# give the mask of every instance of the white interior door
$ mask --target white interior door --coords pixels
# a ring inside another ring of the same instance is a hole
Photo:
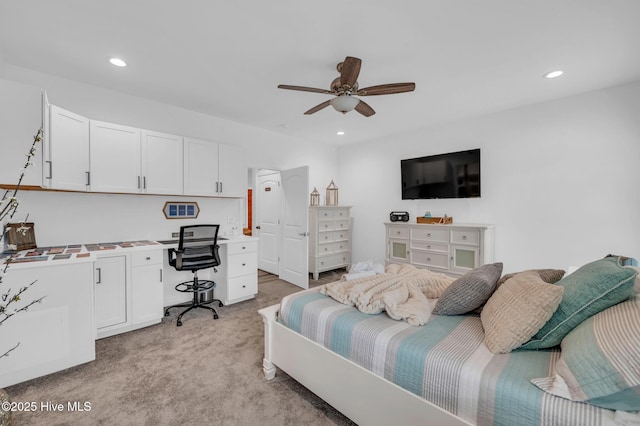
[[[281,260],[280,267],[280,278],[302,288],[308,288],[308,208],[307,195],[309,187],[308,182],[308,165],[298,168],[282,171],[281,176],[283,199]]]
[[[280,171],[259,171],[257,177],[257,189],[256,200],[257,210],[256,224],[253,235],[259,237],[258,244],[258,268],[275,275],[279,275],[279,246],[281,237],[280,224],[280,216],[282,213],[282,197],[281,180]]]

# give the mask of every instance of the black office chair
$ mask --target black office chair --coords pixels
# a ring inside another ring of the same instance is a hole
[[[213,311],[213,319],[219,319],[216,310],[207,305],[213,302],[218,302],[220,308],[224,304],[218,299],[213,298],[213,290],[216,285],[214,281],[198,279],[197,270],[212,268],[217,272],[216,267],[220,265],[220,259],[218,251],[217,238],[220,225],[190,225],[180,227],[180,237],[178,249],[168,249],[169,264],[179,271],[188,270],[193,272],[193,280],[183,282],[175,286],[176,290],[185,293],[193,293],[193,298],[191,302],[173,305],[165,308],[165,316],[169,316],[169,309],[179,307],[187,307],[177,318],[177,327],[182,325],[181,317],[187,312],[196,308],[201,308]]]

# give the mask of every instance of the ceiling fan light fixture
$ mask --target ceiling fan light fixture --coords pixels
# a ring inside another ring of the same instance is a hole
[[[331,105],[335,110],[344,114],[348,112],[353,110],[358,104],[360,100],[356,98],[351,96],[352,95],[343,94],[332,99],[330,102]]]

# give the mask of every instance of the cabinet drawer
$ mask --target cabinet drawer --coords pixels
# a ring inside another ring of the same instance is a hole
[[[426,241],[418,241],[412,240],[410,246],[413,249],[427,250],[429,251],[436,252],[449,253],[449,244],[434,243]]]
[[[425,266],[435,267],[447,269],[449,268],[449,255],[445,254],[435,253],[423,251],[411,250],[411,263],[418,265]]]
[[[320,220],[325,219],[332,219],[334,216],[334,211],[330,210],[320,210],[318,213],[318,218],[319,216]]]
[[[331,242],[335,240],[335,237],[333,232],[319,232],[318,235],[318,242],[321,243],[326,243]]]
[[[227,254],[231,255],[240,253],[249,252],[257,252],[257,241],[247,241],[245,242],[231,243],[227,244]]]
[[[350,246],[348,241],[342,241],[338,242],[333,243],[333,252],[337,253],[350,250]]]
[[[248,274],[255,273],[257,272],[257,256],[255,252],[251,252],[247,253],[243,253],[231,255],[227,256],[228,266],[227,264],[228,272],[228,277],[235,277]]]
[[[431,229],[411,228],[411,239],[426,241],[441,242],[449,242],[449,229],[437,229],[429,228]]]
[[[333,241],[348,241],[349,239],[349,234],[348,230],[344,230],[340,231],[335,231],[333,234]]]
[[[399,238],[408,239],[409,237],[409,228],[407,227],[389,227],[389,233],[388,237],[391,238]]]
[[[454,243],[465,244],[478,245],[480,238],[480,232],[477,230],[453,230],[452,233],[452,242]]]
[[[152,250],[154,251],[149,251],[135,252],[131,254],[132,264],[133,267],[153,265],[158,264],[162,264],[162,257],[165,250]]]
[[[320,232],[325,231],[329,231],[334,230],[334,222],[331,220],[327,221],[323,220],[318,223],[318,228]]]
[[[333,217],[337,219],[344,218],[346,218],[345,219],[349,217],[349,210],[347,209],[337,209],[333,211],[334,215]]]
[[[349,227],[349,221],[345,219],[346,220],[335,220],[334,223],[334,229],[337,230],[347,230]]]
[[[322,256],[325,255],[333,253],[333,244],[331,243],[322,243],[324,244],[319,244],[318,249],[318,255]]]
[[[317,270],[321,271],[344,266],[348,266],[350,263],[350,252],[344,252],[346,253],[335,254],[327,256],[320,257],[316,259]]]
[[[246,275],[238,277],[228,279],[227,283],[228,289],[228,299],[232,300],[245,297],[249,297],[254,295],[258,293],[257,277],[257,273]]]

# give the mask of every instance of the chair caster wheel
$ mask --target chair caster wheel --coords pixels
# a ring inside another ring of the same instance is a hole
[[[219,302],[219,307],[223,307],[224,306],[222,302]]]
[[[178,321],[177,324],[177,326],[182,326],[182,322],[180,321]]]
[[[214,319],[218,319],[218,315],[214,315],[213,317]]]
[[[165,316],[170,316],[170,313],[169,312],[165,312],[164,315]]]

